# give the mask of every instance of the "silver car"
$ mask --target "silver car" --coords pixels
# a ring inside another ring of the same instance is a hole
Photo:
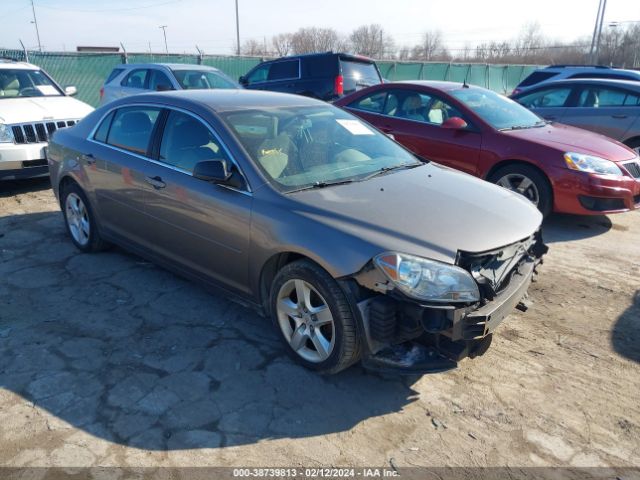
[[[154,91],[201,89],[235,89],[242,88],[238,83],[216,68],[203,65],[152,63],[150,64],[124,64],[116,66],[107,78],[100,91],[101,105],[130,95]]]
[[[583,128],[605,135],[621,142],[633,149],[640,155],[640,82],[634,81],[603,79],[576,79],[570,80],[549,82],[511,97],[516,101],[548,120]]]
[[[338,372],[361,359],[368,368],[391,371],[422,372],[452,368],[462,357],[480,355],[489,345],[492,332],[524,297],[545,248],[540,235],[541,213],[524,197],[473,177],[418,158],[373,127],[334,106],[309,98],[272,92],[228,91],[173,92],[129,97],[99,108],[73,129],[58,132],[48,150],[52,184],[73,243],[83,252],[97,252],[113,242],[194,280],[225,291],[271,318],[290,354],[308,368],[327,373]]]

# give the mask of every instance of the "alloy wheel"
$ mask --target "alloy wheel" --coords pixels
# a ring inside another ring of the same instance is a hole
[[[82,199],[75,193],[69,193],[65,202],[65,214],[68,227],[73,238],[79,245],[83,246],[88,245],[90,233],[90,224],[88,211]]]
[[[538,189],[534,181],[524,175],[516,173],[509,173],[497,180],[496,184],[521,195],[531,201],[534,205],[538,206],[540,199]]]
[[[285,338],[293,350],[301,357],[309,362],[320,363],[330,357],[335,345],[335,323],[327,302],[317,290],[309,283],[300,279],[291,279],[284,283],[278,293],[276,306],[278,323]]]

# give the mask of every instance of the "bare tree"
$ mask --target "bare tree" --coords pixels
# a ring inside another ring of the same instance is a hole
[[[443,43],[441,31],[428,31],[423,35],[422,43],[414,46],[412,50],[411,57],[414,59],[428,61],[449,59],[449,54]]]
[[[382,26],[378,24],[362,25],[354,30],[349,37],[352,52],[374,58],[390,58],[394,57],[395,45],[393,38],[385,32]]]
[[[282,33],[272,37],[271,42],[274,52],[278,56],[284,56],[289,55],[292,51],[292,34],[288,33]]]
[[[305,53],[346,50],[347,42],[333,29],[327,28],[310,27],[300,29],[292,35],[291,40],[292,53],[300,54]]]
[[[264,42],[260,42],[254,39],[248,39],[242,44],[241,48],[241,52],[243,55],[254,56],[268,56],[268,52],[266,50]]]

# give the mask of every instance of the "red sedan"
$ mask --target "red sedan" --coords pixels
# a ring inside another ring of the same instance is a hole
[[[450,82],[413,81],[381,84],[364,89],[334,102],[372,124],[418,155],[482,178],[515,191],[529,198],[545,215],[552,211],[579,214],[617,213],[640,208],[640,159],[633,150],[607,137],[569,126],[547,122],[512,100],[486,89]]]

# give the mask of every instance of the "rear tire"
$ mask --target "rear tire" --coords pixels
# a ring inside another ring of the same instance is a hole
[[[278,331],[289,355],[306,368],[325,374],[334,374],[354,364],[360,359],[361,341],[349,302],[345,294],[336,281],[322,268],[308,260],[298,260],[285,266],[277,273],[271,286],[270,303],[270,312],[275,327]]]
[[[61,201],[61,206],[68,234],[76,247],[83,252],[87,253],[98,252],[104,250],[109,247],[109,244],[101,238],[95,218],[90,204],[85,194],[79,186],[75,183],[69,183],[62,188]]]
[[[552,188],[546,176],[534,167],[528,165],[518,164],[512,164],[500,168],[491,174],[487,181],[489,181],[503,187],[522,195],[536,205],[545,218],[551,212],[553,205],[553,195]]]

